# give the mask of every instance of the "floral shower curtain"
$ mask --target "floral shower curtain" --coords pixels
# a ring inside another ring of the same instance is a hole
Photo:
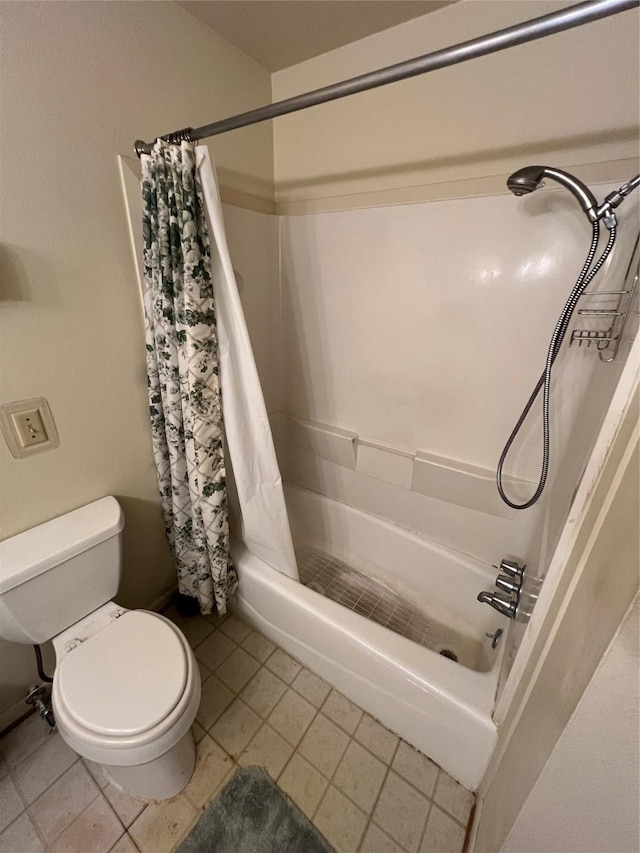
[[[178,145],[158,141],[150,155],[142,157],[143,242],[144,301],[149,395],[153,445],[167,536],[176,565],[180,592],[197,599],[202,613],[226,612],[227,601],[237,586],[237,576],[229,556],[229,531],[217,330],[211,269],[211,252],[193,143],[185,142]]]

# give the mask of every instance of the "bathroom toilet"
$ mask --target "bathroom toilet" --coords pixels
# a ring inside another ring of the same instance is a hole
[[[180,630],[165,617],[145,610],[127,610],[111,601],[117,590],[121,573],[121,542],[124,518],[116,498],[106,497],[0,543],[0,637],[12,642],[39,644],[51,639],[57,656],[52,689],[53,710],[60,736],[80,755],[103,765],[113,781],[122,788],[145,799],[165,799],[178,793],[189,783],[195,764],[195,748],[191,728],[200,700],[200,674],[192,651]]]

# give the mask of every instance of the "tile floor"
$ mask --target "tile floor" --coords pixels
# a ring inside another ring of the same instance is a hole
[[[339,853],[461,853],[474,797],[444,772],[266,639],[233,616],[221,621],[197,616],[184,620],[171,608],[164,612],[179,625],[195,649],[203,678],[202,699],[194,728],[198,746],[197,768],[187,789],[172,800],[148,803],[117,790],[97,765],[81,759],[35,715],[0,740],[0,849],[5,853],[137,853],[171,853],[196,822],[203,808],[241,765],[262,764],[278,784],[319,829]]]

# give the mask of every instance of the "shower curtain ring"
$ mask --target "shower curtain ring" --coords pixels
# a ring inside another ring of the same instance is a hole
[[[170,144],[179,144],[183,141],[192,142],[191,135],[193,128],[191,127],[187,127],[162,137],[166,141]]]

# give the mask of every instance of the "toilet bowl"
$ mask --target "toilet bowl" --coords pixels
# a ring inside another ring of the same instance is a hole
[[[145,610],[127,610],[113,602],[121,572],[121,535],[125,520],[114,497],[108,497],[0,543],[0,637],[9,641],[38,644],[51,639],[57,656],[52,689],[53,711],[61,738],[81,756],[102,765],[116,785],[144,799],[162,799],[177,795],[188,783],[195,767],[195,748],[191,728],[200,700],[200,674],[194,654],[178,627],[161,615]]]
[[[174,624],[160,615],[147,611],[127,611],[110,602],[91,615],[52,639],[57,661],[52,690],[53,710],[59,732],[68,745],[85,758],[103,765],[112,780],[130,792],[147,799],[161,799],[173,796],[185,787],[192,775],[195,763],[195,748],[190,731],[200,700],[200,677],[195,657],[184,636]]]

